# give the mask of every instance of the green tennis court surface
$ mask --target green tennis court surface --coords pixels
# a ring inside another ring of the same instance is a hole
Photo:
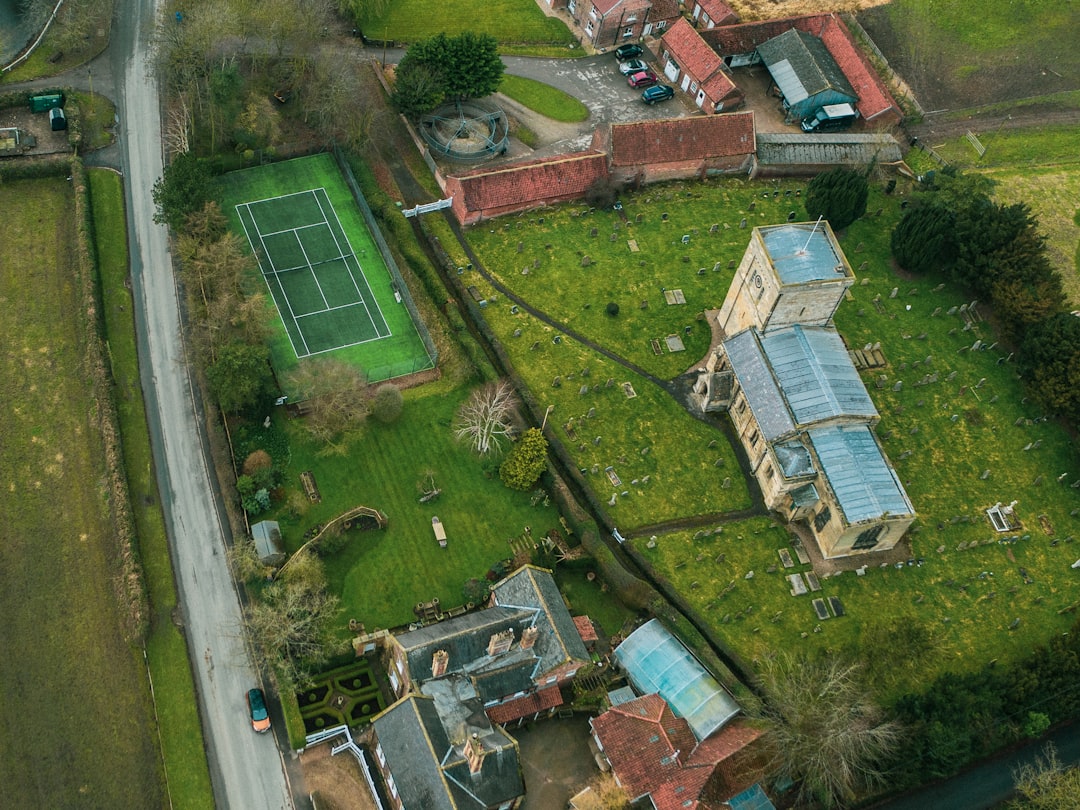
[[[272,306],[266,314],[274,323],[270,358],[283,392],[295,400],[299,392],[288,390],[290,372],[313,357],[329,357],[356,365],[373,383],[433,367],[433,354],[429,352],[401,294],[402,284],[396,283],[360,210],[332,156],[324,154],[229,173],[220,179],[221,205],[238,233],[245,236],[258,263],[258,272],[251,277],[250,289],[268,291]]]
[[[300,358],[387,337],[391,334],[356,256],[324,189],[320,188],[237,205],[236,210],[271,294],[276,304],[296,355]]]

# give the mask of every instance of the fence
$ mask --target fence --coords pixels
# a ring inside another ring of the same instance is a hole
[[[367,372],[370,380],[385,379],[411,373],[436,366],[438,358],[438,352],[412,298],[407,285],[404,280],[369,206],[340,148],[335,144],[332,150],[334,158],[352,193],[366,224],[376,243],[404,304],[409,311],[427,353],[429,362],[416,367],[418,361],[411,361],[407,364],[395,364],[385,368],[402,367],[400,372],[383,377],[379,376],[379,370],[368,367]]]

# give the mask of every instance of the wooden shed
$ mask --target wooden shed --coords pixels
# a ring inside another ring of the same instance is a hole
[[[271,566],[279,566],[286,558],[279,525],[276,521],[265,520],[251,525],[251,532],[261,564]]]

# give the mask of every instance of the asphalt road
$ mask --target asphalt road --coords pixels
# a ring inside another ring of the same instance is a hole
[[[199,414],[185,358],[167,229],[153,222],[152,186],[163,170],[158,83],[150,67],[150,39],[156,12],[156,0],[122,0],[118,9],[111,50],[116,81],[121,159],[127,183],[132,282],[136,305],[144,395],[154,437],[158,478],[168,525],[191,662],[197,685],[211,775],[217,808],[274,810],[294,807],[275,734],[256,735],[249,726],[245,696],[247,689],[260,683],[245,642],[239,600],[225,560],[225,535],[204,450]]]

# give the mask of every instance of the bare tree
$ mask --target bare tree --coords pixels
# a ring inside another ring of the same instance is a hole
[[[1013,774],[1018,798],[1008,805],[1010,810],[1073,810],[1080,805],[1080,768],[1066,766],[1058,758],[1056,748],[1049,742],[1034,763],[1024,763]]]
[[[303,425],[312,437],[325,446],[328,452],[343,452],[348,442],[363,425],[369,413],[370,405],[369,387],[361,370],[339,360],[324,359],[304,361],[291,375],[287,388],[298,391],[307,411]]]
[[[298,552],[303,558],[291,560],[286,574],[266,587],[247,611],[247,624],[256,648],[259,663],[273,669],[286,687],[302,687],[310,682],[311,673],[323,665],[342,648],[344,642],[334,638],[333,625],[338,616],[339,599],[327,591],[325,575],[320,561],[310,551]]]
[[[881,709],[860,679],[858,665],[844,662],[834,655],[818,661],[781,652],[761,662],[759,679],[765,697],[757,712],[768,729],[762,740],[767,762],[766,770],[799,783],[798,801],[805,805],[817,801],[828,808],[849,805],[861,791],[884,783],[883,764],[901,741],[901,727],[894,721],[885,720]]]
[[[454,432],[456,437],[467,442],[479,455],[485,455],[500,448],[502,438],[509,438],[513,432],[512,418],[518,405],[518,401],[513,388],[506,380],[494,382],[474,391],[458,411]]]

